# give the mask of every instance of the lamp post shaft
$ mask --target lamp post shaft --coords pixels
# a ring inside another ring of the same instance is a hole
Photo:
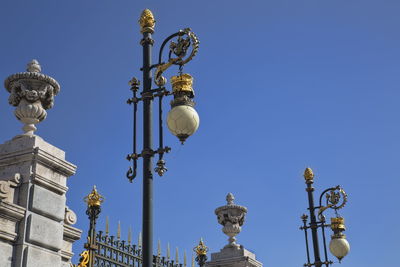
[[[144,32],[141,43],[143,47],[143,90],[142,94],[143,100],[143,154],[142,152],[143,160],[143,223],[142,227],[143,233],[143,267],[152,267],[153,257],[153,184],[152,161],[152,128],[152,99],[151,86],[152,82],[151,65],[151,50],[153,42],[150,32]]]
[[[313,197],[314,188],[312,186],[312,180],[308,180],[307,182],[307,186],[306,190],[308,194],[309,207],[310,217],[310,224],[312,236],[315,265],[317,267],[321,267],[322,263],[320,257],[319,246],[318,237],[317,226],[317,222],[315,214],[314,198]]]

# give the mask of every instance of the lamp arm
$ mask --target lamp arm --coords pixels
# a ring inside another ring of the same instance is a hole
[[[163,42],[160,48],[159,54],[159,58],[156,71],[155,72],[155,81],[156,85],[161,86],[165,85],[166,79],[162,75],[170,66],[174,65],[178,65],[182,68],[185,64],[192,60],[195,55],[197,54],[199,46],[199,41],[196,35],[192,32],[190,28],[186,28],[175,33],[167,37]],[[168,58],[168,62],[162,64],[162,57],[164,49],[166,45],[170,41],[172,42],[170,44]],[[177,43],[171,41],[175,37],[178,37]],[[193,47],[190,53],[187,57],[189,47]],[[186,35],[188,38],[181,38]],[[172,57],[173,53],[176,57]]]
[[[335,190],[336,190],[340,188],[340,186],[335,186],[337,187],[332,187],[327,189],[322,192],[319,198],[319,206],[322,207],[323,207],[322,204],[322,199],[326,192],[327,193],[328,191]]]
[[[337,211],[345,206],[347,202],[347,195],[343,189],[338,185],[339,186],[329,188],[323,191],[320,196],[319,201],[319,207],[318,216],[322,221],[323,213],[324,211],[330,208],[335,210],[336,215]],[[326,206],[322,206],[322,199],[325,194],[326,194],[327,201],[326,202]],[[326,193],[329,192],[330,190],[330,193]]]

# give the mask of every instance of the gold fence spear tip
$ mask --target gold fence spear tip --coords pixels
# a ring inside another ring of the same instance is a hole
[[[142,246],[142,234],[140,231],[138,239],[138,247],[141,248]]]
[[[314,174],[311,168],[307,167],[304,172],[304,177],[307,181],[312,180],[313,180],[314,176]]]
[[[105,230],[107,237],[109,234],[109,216],[106,216],[106,223]]]
[[[132,227],[130,226],[128,230],[128,239],[127,242],[128,240],[128,244],[131,244],[132,240]]]
[[[186,250],[184,250],[184,257],[183,261],[185,261],[183,263],[184,267],[188,266],[187,265],[187,259]]]
[[[194,255],[192,252],[191,266],[194,267],[195,267],[195,260]]]
[[[120,240],[121,236],[121,225],[119,220],[118,222],[117,235],[117,239]]]
[[[160,240],[158,240],[157,251],[157,256],[160,257],[161,257],[161,244]]]
[[[170,258],[170,245],[168,241],[167,246],[167,260],[171,259]]]

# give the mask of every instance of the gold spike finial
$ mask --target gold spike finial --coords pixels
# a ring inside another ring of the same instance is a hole
[[[154,33],[155,20],[153,15],[151,11],[148,9],[144,9],[140,17],[139,22],[141,29],[141,33]]]
[[[306,180],[307,181],[312,181],[314,177],[314,174],[311,168],[307,167],[304,172],[304,177]]]
[[[184,254],[183,265],[185,267],[187,267],[187,259],[186,250],[184,250]]]
[[[208,251],[208,247],[206,246],[205,245],[202,238],[201,237],[199,244],[200,245],[198,245],[192,249],[195,251],[198,256],[202,255],[206,255]]]
[[[193,254],[192,252],[191,266],[191,267],[195,267],[195,259]]]
[[[179,251],[177,246],[176,248],[175,263],[178,264],[179,264]]]
[[[97,191],[96,186],[94,185],[92,190],[90,194],[84,198],[84,200],[90,208],[91,207],[100,207],[102,202],[104,201],[104,197],[100,195]]]
[[[105,230],[107,237],[109,234],[109,216],[106,216],[106,223]]]
[[[160,257],[161,257],[161,243],[159,239],[158,241],[157,252],[157,256]]]
[[[142,248],[142,234],[140,231],[138,239],[138,247],[141,248]]]
[[[121,224],[119,220],[118,222],[117,235],[117,239],[120,240],[121,236]]]
[[[168,241],[167,246],[167,260],[171,259],[170,258],[170,245]]]
[[[128,230],[128,239],[127,242],[128,240],[128,244],[131,244],[132,240],[132,227],[130,226]]]

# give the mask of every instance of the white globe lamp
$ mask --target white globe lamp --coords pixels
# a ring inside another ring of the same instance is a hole
[[[194,98],[194,92],[192,88],[193,78],[188,74],[179,74],[181,75],[171,77],[172,88],[173,87],[174,100],[171,101],[171,106],[172,108],[168,114],[167,119],[167,125],[169,129],[172,134],[178,137],[182,144],[183,144],[188,137],[194,134],[197,130],[199,126],[200,121],[199,116],[195,109],[193,108],[195,104],[192,99]]]
[[[329,246],[330,251],[337,259],[338,257],[339,262],[349,253],[350,249],[350,245],[348,241],[346,239],[346,235],[342,233],[345,231],[344,218],[340,217],[335,217],[337,218],[331,218],[331,229],[332,229],[334,233],[331,237],[331,240]]]

